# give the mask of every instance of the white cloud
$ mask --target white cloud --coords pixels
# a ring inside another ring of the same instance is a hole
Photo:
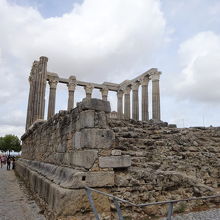
[[[210,31],[205,32],[201,32],[197,34],[191,38],[185,41],[180,45],[179,52],[180,59],[182,66],[182,70],[180,76],[176,80],[176,87],[177,95],[184,98],[191,100],[198,101],[206,103],[211,102],[217,102],[220,98],[220,91],[219,87],[220,81],[220,36]]]
[[[94,81],[101,82],[105,80],[116,81],[120,81],[135,76],[136,74],[146,70],[150,63],[152,56],[165,41],[165,35],[166,23],[160,8],[160,0],[140,0],[136,1],[130,0],[101,0],[86,0],[80,5],[75,5],[72,11],[63,15],[62,17],[52,17],[45,20],[36,9],[29,7],[23,7],[8,3],[6,0],[0,0],[0,28],[1,32],[0,39],[0,78],[1,76],[0,89],[1,116],[10,115],[5,118],[13,118],[14,112],[18,111],[23,111],[23,115],[26,115],[26,104],[28,92],[28,71],[30,70],[32,61],[42,55],[49,56],[49,70],[57,72],[64,76],[68,76],[74,74],[81,80]],[[6,119],[2,120],[0,117],[0,122],[2,121],[6,124]],[[22,118],[24,116],[15,116]],[[9,122],[7,126],[11,126]]]

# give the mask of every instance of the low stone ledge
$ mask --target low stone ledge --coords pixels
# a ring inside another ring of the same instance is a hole
[[[61,187],[61,185],[52,182],[35,170],[30,169],[31,161],[25,161],[17,160],[16,165],[15,172],[30,188],[35,195],[45,201],[47,205],[47,208],[51,214],[50,219],[61,219],[63,217],[69,216],[74,217],[79,215],[77,214],[83,213],[82,210],[90,210],[90,205],[87,196],[83,188],[79,189],[68,189]],[[99,212],[110,212],[110,203],[107,197],[104,197],[98,194],[94,194],[93,196],[96,207]],[[49,166],[45,166],[50,170],[54,165]],[[39,165],[39,162],[35,161],[35,166]],[[98,177],[94,175],[95,179]],[[106,178],[104,175],[102,178]],[[94,179],[91,181],[95,181]]]
[[[36,172],[43,177],[60,186],[63,188],[70,189],[79,189],[84,187],[85,186],[94,187],[113,186],[114,184],[114,172],[112,171],[105,171],[89,172],[85,172],[78,170],[66,167],[58,166],[52,164],[40,162],[38,161],[32,161],[23,159],[19,159],[16,164],[20,167],[24,167],[29,170],[35,171]],[[26,173],[22,173],[18,175],[26,175]]]
[[[99,166],[102,168],[126,168],[131,166],[131,159],[129,155],[124,155],[120,156],[114,156],[100,157],[99,160]]]

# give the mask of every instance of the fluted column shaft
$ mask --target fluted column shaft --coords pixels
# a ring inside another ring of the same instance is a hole
[[[160,112],[160,91],[159,82],[160,74],[161,74],[160,72],[156,72],[155,74],[151,76],[152,82],[152,118],[155,120],[159,120],[161,119]]]
[[[38,89],[38,106],[37,115],[37,119],[44,119],[45,105],[45,92],[46,88],[47,72],[47,66],[48,58],[46,57],[40,57],[39,66],[39,71],[38,84],[39,82]]]
[[[74,108],[74,95],[76,84],[76,80],[75,76],[70,76],[69,78],[69,82],[67,86],[68,86],[68,105],[67,107],[68,111]]]
[[[149,119],[148,104],[148,86],[149,80],[148,78],[144,78],[141,83],[142,87],[142,121],[148,121]]]
[[[123,100],[122,102],[123,98],[123,91],[121,90],[120,89],[117,93],[117,109],[118,117],[119,119],[123,118]]]
[[[132,87],[132,119],[137,120],[139,120],[139,97],[138,93],[139,83],[137,82],[133,84]]]
[[[104,88],[100,90],[102,95],[102,99],[103,101],[107,101],[108,97],[107,99],[108,95],[108,88]]]
[[[26,131],[28,129],[31,124],[31,122],[32,108],[31,110],[32,105],[31,105],[33,97],[33,90],[32,79],[30,75],[29,80],[30,87],[29,90],[28,107],[27,110],[26,127]]]
[[[70,90],[69,88],[68,93],[68,105],[67,109],[68,111],[74,108],[74,90]]]
[[[55,80],[50,80],[49,82],[50,88],[49,97],[48,112],[48,119],[52,117],[55,113],[55,109],[56,95],[56,87],[58,82]]]
[[[130,119],[130,107],[131,109],[130,104],[130,90],[131,90],[130,88],[126,88],[124,92],[124,115],[125,119]]]

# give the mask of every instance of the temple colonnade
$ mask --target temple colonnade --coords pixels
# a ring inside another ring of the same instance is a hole
[[[120,119],[130,119],[139,120],[139,87],[141,87],[141,105],[142,121],[149,121],[149,106],[148,89],[149,81],[152,81],[152,119],[160,122],[160,87],[159,82],[161,73],[157,71],[157,69],[153,68],[149,70],[132,80],[126,80],[119,84],[105,82],[101,84],[78,81],[75,76],[70,76],[68,79],[59,77],[56,73],[47,72],[47,67],[48,57],[40,57],[39,61],[34,61],[31,71],[29,79],[30,86],[28,104],[26,127],[27,130],[37,119],[44,119],[45,105],[45,96],[46,84],[48,81],[49,87],[49,93],[48,110],[47,119],[51,118],[55,113],[56,95],[57,83],[63,83],[67,85],[68,93],[68,97],[67,110],[74,108],[74,95],[76,86],[84,86],[86,98],[88,99],[92,98],[92,93],[94,88],[99,89],[102,96],[102,100],[107,101],[108,99],[108,92],[111,91],[116,92],[117,96],[117,117]],[[132,111],[130,110],[132,105]]]

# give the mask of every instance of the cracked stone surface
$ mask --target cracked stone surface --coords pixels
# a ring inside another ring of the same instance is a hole
[[[6,166],[2,167],[4,168],[0,168],[0,220],[46,220],[44,216],[40,214],[39,215],[40,210],[34,200],[30,198],[30,194],[29,196],[25,191],[25,189],[16,177],[13,170],[8,171],[6,170]]]

